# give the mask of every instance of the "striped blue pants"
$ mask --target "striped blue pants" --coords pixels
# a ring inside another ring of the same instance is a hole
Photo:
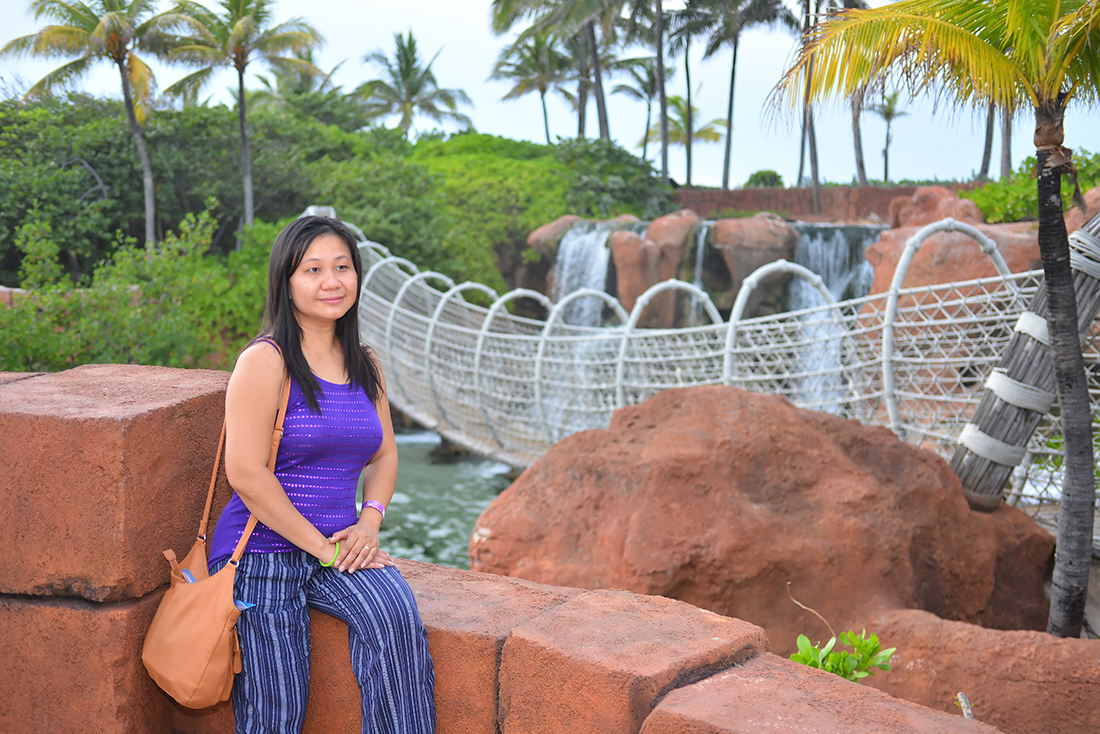
[[[232,698],[237,734],[299,734],[303,728],[309,691],[310,639],[308,608],[313,608],[348,623],[351,664],[362,693],[362,734],[431,734],[435,731],[434,674],[425,631],[411,590],[396,567],[360,570],[352,575],[321,566],[314,558],[301,551],[278,553],[245,553],[238,567],[235,584],[236,599],[257,605],[241,613],[237,626],[242,653],[242,672],[235,677]]]

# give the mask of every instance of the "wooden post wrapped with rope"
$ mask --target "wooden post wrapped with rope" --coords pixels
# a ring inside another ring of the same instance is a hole
[[[1020,317],[1000,363],[985,384],[986,389],[970,422],[963,429],[950,465],[962,481],[968,502],[974,509],[993,510],[1000,504],[1004,485],[1026,455],[1028,442],[1042,419],[1056,401],[1054,368],[1050,353],[1047,325],[1047,293],[1045,284],[1039,287],[1027,309]],[[1079,314],[1078,329],[1081,334],[1089,333],[1100,306],[1100,214],[1096,214],[1081,229],[1069,236],[1070,256]]]

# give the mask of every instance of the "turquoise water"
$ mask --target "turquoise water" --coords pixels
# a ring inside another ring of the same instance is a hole
[[[440,437],[432,431],[396,435],[400,464],[397,485],[380,534],[382,548],[394,556],[460,568],[469,568],[468,543],[477,518],[493,499],[510,484],[510,466],[479,457],[435,458],[430,454],[440,443]]]

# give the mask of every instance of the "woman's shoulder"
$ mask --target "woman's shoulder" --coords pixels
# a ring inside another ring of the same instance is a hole
[[[281,383],[285,374],[285,367],[282,355],[275,343],[265,338],[261,338],[254,341],[245,348],[238,357],[233,372],[233,377],[266,382],[272,381]]]

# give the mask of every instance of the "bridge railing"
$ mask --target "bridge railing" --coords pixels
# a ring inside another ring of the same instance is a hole
[[[829,412],[868,424],[891,426],[903,438],[949,457],[1025,307],[1042,279],[1041,271],[902,290],[836,303],[824,300],[819,307],[761,317],[722,322],[704,293],[682,283],[659,284],[655,289],[675,288],[702,300],[714,323],[682,329],[637,329],[636,323],[653,292],[642,296],[630,314],[605,294],[585,293],[574,296],[605,299],[605,328],[579,327],[562,322],[562,309],[532,290],[498,294],[482,284],[456,284],[442,274],[422,272],[375,243],[361,245],[366,273],[359,306],[363,338],[379,354],[387,374],[390,398],[396,407],[454,443],[521,468],[530,465],[555,442],[576,431],[605,428],[618,407],[639,402],[666,388],[725,383],[753,391],[782,395],[798,406]],[[1021,466],[1009,490],[1017,499],[1056,500],[1060,477],[1056,454],[1061,434],[1058,416],[1048,414],[1029,445],[1029,463]],[[1094,406],[1100,396],[1100,355],[1093,339],[1085,346]],[[548,314],[545,321],[516,316],[508,309],[519,297],[541,302]],[[884,360],[884,338],[892,314],[892,353]],[[491,305],[485,306],[466,300],[474,292]],[[897,419],[892,424],[889,398],[896,401]],[[808,278],[791,267],[779,266],[785,272]]]

